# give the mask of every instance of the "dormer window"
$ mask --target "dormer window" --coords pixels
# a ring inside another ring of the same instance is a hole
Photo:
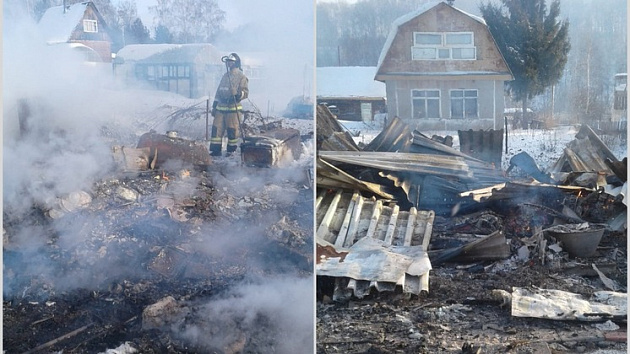
[[[414,32],[413,36],[412,57],[413,60],[476,60],[476,48],[474,45],[474,37],[473,32]]]
[[[87,33],[97,33],[98,31],[98,25],[96,20],[83,20],[83,31]]]

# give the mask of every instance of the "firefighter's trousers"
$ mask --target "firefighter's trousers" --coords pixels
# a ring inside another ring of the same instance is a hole
[[[242,112],[238,111],[225,111],[217,110],[214,118],[211,135],[210,144],[210,152],[212,156],[220,156],[222,148],[222,140],[225,133],[227,132],[228,141],[226,150],[228,154],[230,154],[237,150],[239,138],[238,138],[240,122],[239,121],[240,116],[242,116]]]

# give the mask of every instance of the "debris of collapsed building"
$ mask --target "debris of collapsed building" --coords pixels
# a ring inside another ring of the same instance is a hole
[[[198,317],[202,310],[211,313],[210,304],[224,297],[251,303],[246,294],[234,294],[234,289],[245,282],[254,287],[261,278],[273,283],[276,277],[287,277],[307,290],[312,271],[313,255],[312,206],[313,198],[311,165],[308,158],[298,162],[310,137],[277,122],[271,129],[258,128],[252,148],[259,149],[250,163],[239,163],[240,158],[212,160],[205,144],[174,133],[160,134],[152,131],[140,136],[135,146],[113,146],[111,155],[113,168],[104,179],[94,181],[90,188],[84,188],[31,205],[25,213],[5,204],[3,226],[4,260],[4,349],[13,352],[61,351],[74,352],[103,352],[108,348],[124,345],[141,352],[216,351],[228,353],[265,348],[269,349],[289,341],[274,304],[263,304],[244,313],[223,312],[211,319]],[[203,338],[192,334],[196,331],[214,334]],[[289,284],[269,285],[280,289]]]
[[[485,152],[473,157],[438,141],[449,142],[453,139],[429,138],[418,131],[412,131],[395,116],[367,146],[359,147],[324,105],[317,107],[317,200],[316,204],[317,252],[316,272],[321,279],[334,279],[332,300],[344,300],[353,295],[362,298],[370,294],[370,288],[393,291],[398,284],[404,293],[419,294],[428,292],[428,280],[421,289],[407,286],[407,277],[427,276],[433,266],[446,262],[470,263],[487,261],[532,260],[557,264],[567,257],[601,257],[605,248],[595,252],[603,243],[612,240],[614,245],[626,243],[613,240],[626,235],[626,159],[619,161],[588,126],[583,126],[558,161],[547,171],[540,170],[532,157],[525,153],[513,157],[508,171],[502,171],[500,160],[502,144],[496,140],[503,135],[503,131],[475,132],[488,138],[467,138],[466,151]],[[597,239],[588,254],[572,252],[570,240],[553,233],[551,227],[559,224],[578,225],[588,230],[602,230],[604,242]],[[415,254],[411,259],[393,258],[377,262],[362,255],[370,242],[378,242],[374,249],[393,251],[396,247]],[[425,228],[419,235],[412,231],[411,215],[427,215]],[[395,267],[400,267],[396,277],[384,282],[383,273]],[[473,132],[460,132],[460,139],[471,136]],[[413,266],[422,259],[423,267]],[[471,148],[470,141],[480,145]]]

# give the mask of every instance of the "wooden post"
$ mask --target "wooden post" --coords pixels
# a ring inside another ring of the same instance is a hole
[[[208,137],[209,131],[208,133],[209,117],[209,108],[210,104],[209,101],[210,101],[208,97],[206,107],[206,118],[205,135],[205,140],[208,141],[209,139],[209,135]]]
[[[505,152],[507,155],[508,151],[508,121],[507,116],[504,117],[505,125]]]
[[[19,127],[20,137],[24,137],[28,133],[29,129],[29,125],[28,121],[31,115],[31,112],[28,100],[26,99],[20,99],[18,103],[18,113]]]

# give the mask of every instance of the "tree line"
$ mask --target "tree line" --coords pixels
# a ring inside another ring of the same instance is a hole
[[[483,17],[516,78],[507,85],[513,99],[528,107],[530,102],[539,110],[552,110],[565,112],[581,122],[606,119],[611,106],[613,91],[613,78],[615,73],[626,72],[627,27],[626,10],[627,4],[625,0],[556,0],[549,2],[542,0],[483,0],[474,8],[467,2],[454,1],[453,6]],[[394,21],[399,17],[414,11],[429,1],[395,0],[363,0],[353,4],[324,2],[317,3],[317,66],[376,66],[381,51]]]
[[[211,43],[222,30],[227,14],[220,8],[216,0],[156,0],[156,5],[148,8],[154,17],[156,25],[150,24],[151,30],[138,15],[136,0],[125,0],[119,1],[117,6],[112,5],[111,0],[91,0],[105,20],[108,28],[108,32],[112,38],[112,50],[116,51],[126,45],[133,44],[158,43]],[[7,1],[12,6],[20,8],[38,22],[48,8],[61,5],[65,2],[61,0],[6,0],[5,9]],[[86,0],[65,0],[66,7]]]

